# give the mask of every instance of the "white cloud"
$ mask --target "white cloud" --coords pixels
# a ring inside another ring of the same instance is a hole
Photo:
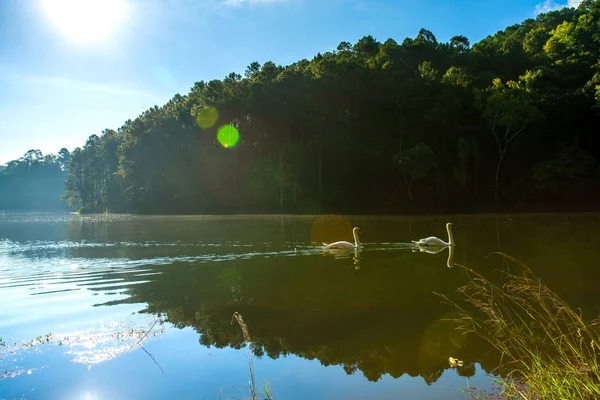
[[[558,3],[553,0],[545,0],[545,1],[536,5],[534,12],[535,16],[541,13],[546,13],[550,11],[557,10],[561,9],[565,7],[574,7],[574,8],[578,7],[582,0],[569,0],[565,3]]]
[[[114,85],[99,84],[83,81],[75,80],[67,77],[53,76],[26,76],[22,79],[29,83],[33,83],[54,86],[59,88],[77,91],[106,93],[107,94],[129,96],[146,96],[153,97],[154,95],[150,93],[130,88],[113,86]]]
[[[156,98],[156,94],[145,91],[127,87],[107,84],[101,84],[74,79],[62,76],[55,76],[35,75],[18,72],[5,66],[0,65],[0,70],[6,78],[27,84],[31,84],[48,86],[52,86],[57,89],[76,91],[81,92],[96,93],[123,96],[131,96]]]

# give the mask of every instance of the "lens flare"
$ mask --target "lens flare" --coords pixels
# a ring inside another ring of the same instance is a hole
[[[317,217],[313,223],[311,229],[311,242],[317,242],[319,245],[324,242],[334,242],[340,240],[344,240],[353,241],[352,236],[352,231],[353,227],[349,219],[342,215],[322,215]]]
[[[157,65],[153,67],[153,71],[154,75],[161,85],[165,88],[174,91],[177,86],[177,80],[170,70],[163,66]]]
[[[200,128],[205,129],[212,127],[218,119],[218,112],[216,108],[211,106],[207,106],[200,109],[195,120]]]
[[[217,140],[226,148],[234,147],[238,142],[240,137],[238,130],[234,127],[230,125],[223,125],[218,129],[217,136]]]

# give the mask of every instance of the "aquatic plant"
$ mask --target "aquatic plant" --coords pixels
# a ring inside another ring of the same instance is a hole
[[[459,316],[454,320],[458,328],[466,333],[475,333],[491,344],[501,355],[500,365],[495,371],[500,372],[503,389],[501,394],[504,398],[535,399],[591,399],[600,398],[600,371],[598,366],[600,335],[600,319],[587,320],[552,290],[526,266],[506,255],[500,254],[523,270],[520,274],[512,273],[506,270],[501,271],[503,284],[494,284],[474,270],[461,266],[470,278],[467,284],[457,289],[466,304],[462,305],[443,294],[436,293],[459,311]]]
[[[248,328],[242,317],[238,312],[234,312],[232,317],[231,324],[233,324],[234,318],[238,323],[242,331],[243,336],[245,342],[249,344],[248,353],[248,359],[250,375],[250,391],[252,396],[252,400],[258,400],[256,389],[255,381],[253,364],[252,347],[252,343],[251,338],[249,334]],[[270,387],[267,381],[263,386],[263,390],[262,392],[266,395],[265,400],[273,400]]]

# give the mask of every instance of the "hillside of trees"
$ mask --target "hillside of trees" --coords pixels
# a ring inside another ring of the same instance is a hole
[[[600,4],[595,0],[584,0],[579,7],[549,12],[507,28],[472,45],[465,36],[456,36],[443,44],[426,28],[399,43],[391,38],[382,43],[367,35],[354,44],[342,41],[337,49],[284,67],[270,62],[253,62],[242,75],[233,72],[221,80],[197,82],[186,95],[176,94],[166,105],[153,107],[116,130],[106,129],[72,152],[64,196],[71,208],[89,211],[156,213],[302,212],[372,213],[451,212],[595,208],[600,198],[600,61]]]
[[[67,177],[66,167],[70,157],[69,151],[63,147],[58,155],[50,154],[44,156],[40,150],[30,150],[20,158],[0,167],[0,210],[23,211],[50,211],[67,210],[66,205],[61,200],[64,190],[64,182]]]

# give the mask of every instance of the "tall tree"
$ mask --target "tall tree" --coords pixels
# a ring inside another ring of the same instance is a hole
[[[488,88],[478,93],[477,103],[487,124],[487,128],[494,137],[498,153],[498,158],[495,171],[494,190],[494,199],[498,201],[499,179],[502,163],[512,142],[527,129],[530,123],[539,117],[539,112],[533,101],[531,94],[522,82],[510,81],[504,83],[497,77]]]

